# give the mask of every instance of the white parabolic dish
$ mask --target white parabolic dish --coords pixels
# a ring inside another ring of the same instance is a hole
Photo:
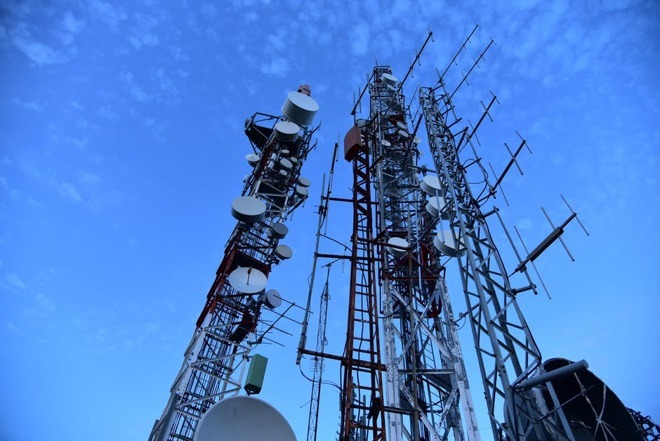
[[[197,427],[194,437],[194,441],[224,441],[247,440],[290,441],[296,441],[295,435],[288,422],[280,412],[268,403],[257,398],[245,396],[234,396],[222,400],[210,408],[202,417]]]
[[[444,254],[451,257],[455,257],[461,255],[465,252],[465,247],[462,242],[459,247],[454,240],[451,230],[445,230],[442,232],[438,232],[434,238],[434,244],[437,249]]]
[[[401,256],[407,253],[406,249],[409,245],[408,241],[402,238],[398,237],[392,237],[386,242],[390,245],[395,245],[393,246],[387,246],[386,249],[392,254],[396,256]]]
[[[398,81],[397,77],[391,74],[387,73],[382,73],[381,78],[386,84],[394,86]]]
[[[290,92],[282,108],[282,114],[298,125],[307,126],[313,121],[315,115],[319,109],[317,102],[309,96],[298,92]]]
[[[280,244],[276,247],[275,252],[275,254],[281,259],[287,259],[291,258],[293,253],[292,249],[288,246],[284,244]]]
[[[257,165],[260,159],[261,158],[257,155],[253,153],[246,155],[246,159],[249,164],[254,167],[255,166]]]
[[[251,267],[238,267],[228,275],[228,280],[231,286],[239,292],[249,294],[253,294],[261,291],[266,287],[267,281],[267,277],[263,272]]]
[[[262,299],[267,307],[270,309],[274,309],[278,307],[282,304],[282,299],[279,292],[275,289],[271,289],[263,294]]]
[[[300,128],[298,125],[290,121],[280,121],[275,124],[274,130],[275,129],[276,136],[280,141],[287,142],[292,142],[297,139]]]
[[[436,194],[440,194],[442,187],[437,176],[433,175],[428,175],[423,178],[420,184],[421,189],[427,194],[431,196],[435,196]]]
[[[251,223],[259,221],[263,219],[266,211],[266,204],[258,198],[247,196],[235,198],[232,204],[232,210],[231,210],[233,217],[240,221]]]

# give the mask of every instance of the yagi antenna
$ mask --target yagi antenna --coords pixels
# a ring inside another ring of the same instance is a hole
[[[517,160],[518,156],[524,147],[526,146],[531,155],[531,150],[528,146],[526,140],[522,138],[518,132],[516,132],[521,140],[521,142],[514,154],[511,150],[506,142],[504,144],[511,158],[505,167],[503,171],[492,188],[490,192],[495,192],[497,188],[501,183],[504,178],[513,165],[515,165],[521,175],[525,175],[524,174]]]
[[[456,60],[462,51],[466,46],[473,34],[475,33],[479,26],[475,24],[475,26],[471,32],[468,36],[464,41],[462,45],[447,66],[443,72],[439,77],[438,83],[443,83],[443,79],[446,74],[450,68],[452,64],[455,64]],[[437,87],[432,90],[437,90]]]
[[[462,79],[451,94],[450,94],[448,99],[451,100],[456,93],[459,89],[467,80],[469,76],[478,65],[481,60],[483,59],[485,54],[493,44],[495,41],[491,40],[484,50],[483,50],[479,56],[470,68],[466,74],[462,75]]]
[[[551,296],[534,262],[532,260],[531,265],[536,275],[542,286],[544,291],[550,300]],[[514,224],[514,228],[519,239],[523,246],[523,248],[528,255],[530,254],[523,239],[517,227]],[[536,291],[534,288],[534,292],[536,295]],[[518,268],[515,270],[518,271]],[[517,250],[516,253],[517,256]]]
[[[577,219],[577,214],[568,204],[565,198],[561,195],[562,199],[569,209],[571,213],[566,220],[556,228],[544,208],[542,206],[542,210],[548,221],[553,229],[553,231],[522,261],[515,270],[519,272],[524,270],[527,264],[534,261],[536,259],[553,243],[557,240],[560,240],[570,259],[573,261],[575,260],[561,236],[564,232],[565,227],[574,219]],[[578,222],[586,234],[589,234],[583,224],[578,219]]]
[[[361,102],[362,99],[367,90],[370,83],[372,79],[375,74],[375,70],[371,75],[369,78],[369,75],[366,83],[364,87],[361,91],[356,102],[355,103],[353,108],[351,112],[351,115],[355,116],[357,112],[358,106],[360,106]]]
[[[526,140],[516,131],[517,134],[521,141],[515,152],[512,152],[509,146],[505,141],[504,145],[510,155],[510,159],[502,172],[497,179],[494,185],[487,184],[489,188],[488,194],[479,200],[480,203],[490,197],[495,195],[498,190],[503,191],[502,187],[502,183],[505,177],[512,167],[515,165],[521,175],[525,175],[517,160],[519,155],[525,146],[531,155],[532,152],[528,145]],[[495,174],[494,169],[492,174]]]
[[[415,58],[411,64],[405,76],[400,82],[398,87],[398,91],[400,91],[408,77],[410,76],[416,64],[422,65],[419,61],[422,53],[429,41],[433,41],[432,36],[434,35],[430,30],[429,33],[421,48],[416,54]]]
[[[495,194],[495,191],[492,189],[495,187],[491,187],[491,189],[487,195],[483,198],[478,201],[481,206],[482,202],[482,200],[486,200],[491,196]],[[509,207],[510,205],[503,188],[500,183],[500,187],[499,189],[502,195],[507,206]],[[491,163],[489,161],[489,166],[494,176],[496,174],[494,168],[493,168]]]

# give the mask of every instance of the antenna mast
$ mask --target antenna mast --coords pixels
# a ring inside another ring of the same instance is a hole
[[[267,278],[273,267],[292,256],[291,248],[280,242],[288,234],[288,228],[284,224],[307,197],[310,180],[300,175],[301,168],[311,150],[315,148],[311,138],[317,128],[310,127],[319,105],[310,97],[310,86],[304,85],[295,92],[289,93],[282,108],[283,116],[279,116],[257,113],[246,121],[245,132],[255,152],[245,157],[254,170],[245,180],[241,196],[233,201],[231,211],[237,223],[226,245],[224,257],[218,269],[189,345],[185,352],[184,361],[171,389],[170,398],[161,417],[154,425],[149,440],[154,441],[192,440],[202,416],[216,403],[226,397],[238,394],[241,390],[244,370],[253,350],[275,326],[264,323],[263,317],[276,313],[275,323],[282,315],[272,311],[284,301],[276,290],[266,290]],[[284,313],[291,309],[291,303]]]

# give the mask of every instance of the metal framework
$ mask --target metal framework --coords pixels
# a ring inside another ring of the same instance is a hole
[[[515,388],[516,384],[543,370],[541,354],[534,340],[516,299],[517,294],[536,288],[532,283],[522,288],[513,287],[499,252],[492,238],[486,218],[470,187],[465,167],[457,153],[470,138],[466,129],[457,134],[451,132],[453,106],[449,94],[440,82],[441,95],[437,98],[433,88],[421,88],[420,99],[430,147],[442,191],[440,195],[448,207],[446,213],[453,243],[462,249],[457,258],[465,297],[470,325],[474,341],[493,433],[504,433],[511,440],[544,439],[551,433],[551,439],[574,439],[561,408],[552,414],[531,392]],[[504,422],[498,415],[503,406],[505,410]]]
[[[267,207],[261,219],[256,221],[239,221],[232,232],[225,248],[225,255],[216,273],[216,277],[208,293],[206,303],[197,321],[195,330],[185,353],[183,363],[171,389],[171,395],[161,418],[155,422],[149,441],[174,440],[192,441],[199,420],[210,407],[224,397],[240,393],[243,374],[252,349],[266,338],[267,333],[274,328],[274,323],[290,310],[293,304],[267,322],[264,318],[268,310],[260,293],[248,294],[236,290],[228,281],[229,276],[236,268],[252,268],[268,276],[272,268],[287,257],[278,252],[278,245],[288,229],[283,224],[306,198],[306,182],[300,180],[300,170],[309,152],[315,148],[311,138],[316,129],[302,125],[298,134],[278,132],[278,122],[289,122],[286,117],[257,113],[246,121],[245,131],[255,153],[251,159],[254,169],[245,181],[241,196],[257,197]]]
[[[381,280],[381,291],[387,370],[387,405],[391,440],[414,439],[467,439],[474,440],[479,439],[476,422],[462,359],[453,356],[449,348],[460,347],[450,309],[442,309],[445,301],[444,267],[440,264],[440,256],[433,244],[433,229],[438,220],[438,213],[430,213],[425,209],[427,195],[420,189],[420,169],[417,164],[419,156],[418,145],[420,141],[408,127],[409,116],[401,89],[387,66],[376,66],[369,85],[370,101],[370,118],[363,128],[369,149],[375,153],[372,163],[376,176],[374,186],[378,201],[376,218]],[[466,429],[462,423],[459,402],[463,404]]]
[[[353,233],[351,239],[351,250],[350,283],[348,302],[347,336],[341,375],[342,391],[341,404],[341,414],[342,418],[340,440],[367,439],[376,441],[385,439],[384,427],[382,372],[377,292],[376,287],[376,266],[373,218],[372,214],[373,206],[371,191],[371,170],[370,153],[368,149],[359,149],[352,159],[353,177]]]
[[[660,426],[652,421],[648,415],[643,415],[642,413],[629,408],[628,410],[643,434],[643,439],[646,441],[660,441]]]
[[[556,359],[544,360],[517,301],[519,294],[538,291],[527,269],[557,239],[576,216],[575,211],[557,228],[548,217],[553,231],[525,257],[519,254],[496,208],[484,208],[527,143],[524,139],[493,186],[471,141],[497,99],[494,95],[475,127],[461,127],[452,98],[483,57],[490,43],[452,91],[446,88],[444,71],[435,86],[418,88],[419,108],[414,118],[404,99],[403,86],[432,35],[430,34],[401,82],[393,75],[390,66],[376,65],[353,109],[354,125],[344,138],[344,157],[351,165],[351,192],[347,198],[331,195],[338,144],[334,150],[328,183],[323,181],[313,265],[297,358],[314,357],[307,441],[316,441],[325,361],[334,360],[340,363],[338,441],[481,441],[446,278],[449,264],[455,262],[465,301],[464,313],[473,339],[492,434],[495,441],[659,440],[660,428],[647,417],[624,406],[602,381],[586,370],[588,363]],[[262,318],[268,307],[262,292],[247,294],[232,287],[228,279],[235,269],[249,267],[266,275],[284,258],[277,248],[287,229],[283,223],[306,198],[308,181],[300,177],[300,168],[314,146],[311,141],[314,130],[303,123],[295,136],[277,130],[277,124],[293,119],[257,113],[247,121],[245,131],[257,155],[252,158],[253,173],[245,179],[242,197],[255,197],[267,205],[259,220],[240,220],[234,228],[164,412],[152,430],[150,441],[192,440],[199,419],[217,400],[240,391],[243,372],[251,351],[293,305],[269,323]],[[346,338],[342,355],[326,352],[330,269],[336,261],[349,261]],[[348,204],[353,220],[349,247],[323,233],[331,202]],[[330,260],[320,298],[316,346],[312,351],[306,345],[315,278],[320,259]],[[492,235],[488,219],[495,214],[518,257],[514,270],[508,270]],[[426,132],[434,170],[418,166],[421,140],[416,134],[421,126]],[[369,110],[366,118],[357,118],[359,105],[368,92]],[[473,169],[479,179],[473,185],[467,176]],[[321,250],[322,238],[331,244],[328,250]],[[466,146],[474,156],[465,158]]]

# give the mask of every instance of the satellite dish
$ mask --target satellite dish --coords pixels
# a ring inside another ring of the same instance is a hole
[[[280,239],[284,238],[287,234],[288,232],[288,228],[285,224],[277,222],[271,225],[272,235],[277,238]]]
[[[300,197],[302,198],[306,198],[308,194],[308,188],[301,185],[297,185],[295,189],[295,194]]]
[[[265,287],[267,283],[267,277],[263,272],[251,267],[238,267],[228,275],[228,280],[231,286],[239,292],[249,294],[253,294],[262,291]]]
[[[293,122],[289,121],[279,121],[274,125],[275,132],[277,139],[283,142],[292,142],[296,140],[298,136],[300,129],[298,125]]]
[[[280,168],[281,168],[288,171],[292,169],[293,165],[291,161],[285,158],[281,158],[279,161],[279,164]]]
[[[261,295],[260,300],[270,309],[274,309],[278,307],[282,304],[282,299],[280,294],[276,289],[271,289]]]
[[[643,441],[647,439],[627,408],[613,391],[599,378],[585,367],[570,374],[552,377],[553,371],[564,369],[574,364],[572,361],[562,358],[553,358],[543,362],[544,375],[539,369],[539,377],[546,376],[547,382],[553,385],[554,392],[552,397],[543,381],[534,385],[534,375],[530,379],[532,383],[532,391],[538,401],[543,401],[552,413],[557,403],[561,406],[570,426],[576,441],[605,441],[612,440]],[[520,422],[525,423],[529,420],[522,414],[518,415],[518,421],[511,421],[511,413],[505,411],[505,417],[508,423],[514,425]],[[543,433],[538,436],[533,433],[526,438],[530,441],[539,441],[549,439],[549,434]],[[515,401],[504,404],[511,408],[513,403],[520,404],[520,396],[513,395]]]
[[[398,82],[398,78],[395,76],[391,74],[387,73],[382,73],[381,78],[387,85],[394,86]]]
[[[426,204],[426,208],[427,212],[433,216],[437,216],[441,212],[443,220],[448,218],[447,212],[445,210],[446,205],[443,197],[438,195],[430,197],[428,203]]]
[[[291,441],[296,441],[296,437],[291,427],[283,415],[272,406],[264,401],[250,396],[233,396],[222,400],[211,407],[202,417],[198,424],[193,441],[223,441],[246,440]]]
[[[401,256],[406,254],[406,249],[409,245],[408,241],[402,238],[398,237],[392,237],[386,242],[390,245],[395,245],[393,246],[387,246],[386,248],[389,252],[395,256]]]
[[[290,92],[287,96],[286,100],[282,107],[282,114],[295,123],[299,125],[308,126],[313,120],[315,115],[319,109],[317,102],[309,96],[298,92]]]
[[[288,246],[283,244],[279,244],[276,248],[275,251],[276,256],[280,258],[281,259],[287,259],[291,258],[293,253],[292,249]]]
[[[246,159],[250,166],[251,165],[253,167],[257,165],[260,159],[259,155],[257,155],[253,153],[246,155]]]
[[[434,244],[437,249],[444,254],[451,257],[456,257],[463,254],[465,251],[464,245],[458,246],[454,240],[451,230],[445,230],[441,232],[438,232],[434,239]]]
[[[433,175],[428,175],[423,178],[420,184],[421,189],[426,193],[431,196],[435,196],[436,194],[440,194],[442,187],[437,176]]]
[[[399,129],[400,129],[407,132],[407,125],[403,122],[398,120],[396,124]]]
[[[244,196],[235,199],[232,203],[232,216],[238,220],[243,222],[252,223],[259,221],[263,219],[266,211],[266,204],[256,197]]]
[[[297,181],[300,186],[304,187],[308,187],[312,184],[311,183],[310,179],[300,176],[302,177],[299,177],[298,181]]]

